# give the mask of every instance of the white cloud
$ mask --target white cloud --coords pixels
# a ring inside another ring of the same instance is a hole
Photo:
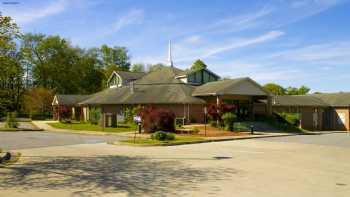
[[[226,17],[227,18],[220,19],[216,22],[210,25],[209,26],[209,31],[218,32],[225,32],[240,31],[255,27],[262,23],[258,21],[262,20],[261,19],[271,14],[273,10],[271,7],[266,7],[266,6],[256,12],[252,12],[252,13]]]
[[[4,10],[4,14],[7,15],[11,16],[16,22],[17,23],[21,24],[21,25],[33,22],[40,19],[53,15],[63,12],[66,9],[67,5],[67,1],[65,0],[57,0],[59,1],[52,2],[42,7],[29,8],[25,9],[12,9]]]
[[[293,61],[305,62],[305,64],[310,63],[314,63],[335,64],[333,65],[342,64],[350,64],[350,41],[345,41],[341,42],[333,42],[322,44],[315,44],[287,50],[268,55],[268,59],[275,59]]]
[[[197,35],[193,35],[191,36],[190,36],[184,39],[184,43],[185,42],[189,44],[198,44],[201,40],[202,39],[201,36]]]
[[[141,24],[143,22],[144,18],[144,11],[140,9],[132,9],[134,10],[130,10],[126,15],[122,16],[113,24],[112,29],[115,33],[116,32],[129,25],[137,24]]]
[[[284,35],[284,32],[278,31],[271,31],[257,37],[247,38],[243,38],[227,40],[220,44],[204,43],[199,46],[194,46],[189,44],[185,41],[181,41],[177,43],[175,43],[174,48],[174,61],[179,63],[183,62],[192,61],[198,58],[213,58],[217,55],[222,53],[236,49],[252,46],[266,42],[270,41]]]
[[[299,78],[303,75],[301,71],[292,67],[288,68],[284,68],[276,67],[269,65],[245,62],[237,61],[227,61],[214,65],[216,66],[215,70],[218,74],[228,76],[235,78],[240,77],[250,77],[260,82],[264,83],[272,81],[287,81],[293,79]]]
[[[245,47],[269,41],[284,35],[284,32],[280,31],[271,31],[265,34],[254,38],[246,39],[242,39],[242,40],[226,44],[226,45],[221,46],[214,48],[207,49],[203,54],[202,57],[206,58],[220,53],[234,49]]]

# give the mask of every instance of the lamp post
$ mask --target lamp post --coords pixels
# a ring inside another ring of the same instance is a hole
[[[204,109],[204,113],[205,117],[204,115],[205,127],[205,137],[206,135],[206,128],[207,120],[207,116],[208,110],[207,112],[207,108],[205,105]]]

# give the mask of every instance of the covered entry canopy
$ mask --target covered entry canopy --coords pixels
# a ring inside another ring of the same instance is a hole
[[[235,95],[256,96],[268,97],[272,96],[272,94],[266,90],[253,80],[247,77],[245,78],[230,79],[218,81],[208,83],[203,85],[196,88],[192,94],[194,96],[216,96]]]
[[[217,104],[218,105],[221,103],[226,103],[235,104],[237,108],[236,111],[237,116],[244,119],[249,117],[249,119],[254,119],[255,114],[271,114],[271,100],[272,94],[250,78],[246,77],[247,78],[241,78],[224,80],[212,82],[203,85],[196,88],[192,94],[194,96],[202,98],[207,101],[207,103]],[[266,100],[268,105],[261,103],[260,100]]]

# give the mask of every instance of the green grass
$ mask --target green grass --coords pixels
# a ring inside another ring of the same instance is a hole
[[[65,123],[60,122],[56,123],[47,123],[51,126],[55,128],[62,129],[79,130],[90,131],[94,131],[113,132],[123,132],[134,131],[137,129],[137,125],[133,124],[117,123],[118,126],[114,128],[108,127],[102,128],[101,126],[88,123],[72,122],[74,123]]]
[[[178,136],[178,134],[175,138],[175,140],[167,141],[169,140],[162,141],[154,140],[147,138],[148,139],[142,138],[136,138],[134,142],[134,139],[122,140],[121,142],[129,144],[144,145],[154,145],[169,144],[173,144],[185,142],[195,142],[204,141],[204,139],[199,137],[185,136]]]

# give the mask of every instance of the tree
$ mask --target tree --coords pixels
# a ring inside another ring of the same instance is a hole
[[[145,65],[141,63],[137,63],[139,64],[133,64],[131,68],[131,71],[134,72],[145,72]]]
[[[298,94],[299,92],[299,95],[304,95],[308,93],[309,93],[310,90],[311,89],[303,85],[299,88]]]
[[[11,18],[7,16],[2,16],[0,12],[0,77],[0,116],[4,115],[3,113],[7,111],[17,111],[20,109],[21,97],[23,93],[23,70],[20,63],[21,55],[18,51],[17,42],[20,37],[20,33],[16,23],[12,22]]]
[[[130,67],[130,57],[128,53],[128,50],[124,47],[117,47],[119,46],[110,47],[106,45],[102,45],[100,49],[100,54],[101,58],[106,70],[111,71],[110,67],[114,68],[113,69],[125,71],[129,71]],[[111,73],[106,73],[106,76],[109,77]]]
[[[102,82],[105,78],[102,67],[102,63],[98,58],[99,54],[97,50],[84,50],[77,47],[72,47],[68,41],[58,36],[46,36],[42,34],[24,34],[22,41],[21,53],[23,54],[24,61],[32,66],[33,80],[33,85],[36,87],[42,87],[53,90],[58,93],[67,94],[83,94],[96,92],[102,89]]]
[[[207,68],[207,65],[201,60],[200,59],[196,60],[193,64],[192,63],[191,70],[199,70]]]
[[[33,112],[38,113],[42,113],[42,114],[53,111],[52,110],[52,105],[51,105],[53,98],[53,93],[51,90],[44,88],[40,87],[38,88],[34,88],[26,91],[24,95],[24,108],[26,112],[33,113]]]
[[[265,84],[263,87],[267,90],[274,94],[275,95],[284,95],[286,94],[286,90],[281,86],[277,84],[273,83],[267,83],[269,84]]]
[[[303,85],[298,88],[294,87],[288,87],[286,91],[286,94],[289,95],[303,95],[307,94],[310,90],[311,89],[307,87]]]
[[[148,72],[152,72],[160,69],[164,67],[165,67],[167,66],[161,63],[156,63],[158,64],[152,64],[154,65],[150,64],[152,65],[148,65]]]

